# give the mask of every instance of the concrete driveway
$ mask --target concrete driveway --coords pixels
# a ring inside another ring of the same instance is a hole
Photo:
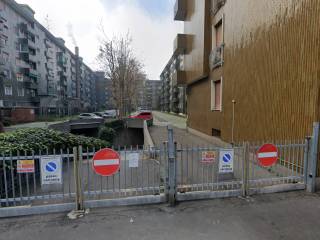
[[[183,203],[172,209],[164,205],[160,205],[99,209],[95,209],[82,219],[74,220],[67,219],[66,214],[47,215],[7,219],[0,219],[0,239],[13,240],[21,239],[28,240],[44,239],[49,240],[63,240],[67,239],[74,240],[101,240],[111,239],[124,240],[141,240],[145,239],[160,240],[180,239],[187,240],[203,240],[207,239],[214,240],[251,240],[304,239],[320,239],[319,217],[320,213],[320,199],[318,194],[308,195],[304,192],[295,192],[281,194],[261,195],[245,200],[240,198],[190,202]]]

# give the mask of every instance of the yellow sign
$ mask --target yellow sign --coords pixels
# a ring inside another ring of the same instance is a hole
[[[34,160],[18,160],[17,163],[17,173],[34,173],[35,171]]]

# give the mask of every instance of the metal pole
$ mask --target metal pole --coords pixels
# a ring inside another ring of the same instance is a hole
[[[303,170],[304,184],[307,185],[308,175],[308,165],[309,153],[310,139],[312,138],[308,137],[305,139],[304,156],[304,166]]]
[[[168,128],[168,163],[169,161],[168,174],[169,179],[168,182],[168,199],[170,206],[174,206],[175,205],[176,197],[176,162],[175,155],[176,157],[175,150],[176,152],[175,145],[173,139],[173,129],[171,125],[169,125]]]
[[[313,133],[311,146],[310,159],[311,160],[309,165],[308,168],[308,174],[307,191],[310,192],[315,192],[316,190],[316,175],[317,169],[318,153],[319,133],[319,122],[317,122],[313,124]]]
[[[79,173],[79,169],[80,151],[81,149],[77,147],[74,147],[73,149],[74,161],[74,176],[75,184],[76,198],[75,196],[76,204],[76,211],[80,211],[83,210],[83,201],[81,189],[81,182]]]
[[[243,159],[242,163],[243,167],[242,172],[242,183],[243,181],[242,188],[242,196],[245,197],[249,195],[249,184],[248,186],[249,180],[248,182],[249,174],[249,159],[250,155],[249,148],[249,143],[247,142],[246,141],[243,145]]]
[[[232,139],[231,137],[232,141],[232,144],[234,144],[234,134],[235,120],[235,105],[236,101],[234,100],[232,100],[232,107],[233,105],[232,112]]]

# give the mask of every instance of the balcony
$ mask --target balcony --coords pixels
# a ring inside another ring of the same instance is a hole
[[[186,85],[186,72],[184,71],[179,70],[175,71],[175,72],[172,77],[173,85],[181,86]]]
[[[188,35],[186,34],[177,34],[177,35],[174,41],[174,50],[173,48],[174,55],[185,54],[187,52],[188,48]]]
[[[53,46],[51,42],[47,39],[44,40],[44,41],[46,48],[53,48]]]
[[[219,9],[225,5],[226,0],[213,0],[213,6],[212,4],[213,8],[212,11],[214,15],[218,12]]]
[[[223,65],[223,54],[224,44],[221,44],[221,45],[217,47],[213,50],[212,51],[209,58],[209,62],[211,70],[212,70]]]
[[[29,76],[34,78],[38,78],[39,75],[37,70],[35,69],[30,68],[29,71]]]
[[[67,60],[63,52],[59,52],[58,54],[57,52],[57,64],[61,67],[65,66],[67,64]]]
[[[179,21],[184,21],[186,19],[187,11],[187,0],[176,0],[176,2],[174,8],[174,20]]]
[[[0,39],[0,48],[5,48],[6,46],[5,40],[1,38]]]
[[[35,55],[29,54],[29,60],[33,62],[37,62],[38,60],[37,56]]]
[[[35,103],[39,103],[40,101],[40,97],[34,96],[35,97],[31,97],[30,100],[31,102]]]
[[[26,82],[24,84],[27,89],[32,89],[36,90],[38,88],[37,83],[30,81]]]
[[[7,61],[6,60],[3,56],[0,56],[0,65],[3,66],[5,65]]]

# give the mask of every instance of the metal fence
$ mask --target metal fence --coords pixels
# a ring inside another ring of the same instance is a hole
[[[26,153],[22,155],[19,153],[14,156],[12,154],[0,157],[1,168],[0,181],[0,191],[1,195],[0,202],[2,207],[29,205],[43,205],[74,202],[76,194],[74,159],[74,154],[72,150],[68,149],[66,150],[52,151],[33,153],[29,155]],[[164,148],[130,147],[132,148],[114,148],[119,152],[121,159],[120,164],[121,168],[115,175],[108,177],[103,177],[96,174],[92,168],[92,158],[96,151],[95,149],[83,149],[80,155],[79,162],[80,169],[81,189],[85,201],[103,199],[108,199],[123,198],[132,196],[157,195],[164,192],[164,182],[165,178],[160,173],[164,173],[163,169],[165,160]],[[41,185],[41,179],[40,162],[42,157],[53,157],[55,156],[62,157],[62,184],[47,185]],[[17,162],[20,160],[34,160],[34,172],[30,173],[17,173]],[[131,168],[129,165],[128,156],[133,153],[139,154],[138,166]]]
[[[173,130],[168,128],[168,141],[161,146],[149,147],[112,148],[120,154],[120,170],[112,176],[104,177],[94,173],[92,159],[98,149],[80,148],[61,150],[49,150],[45,151],[4,154],[0,155],[0,216],[9,216],[36,213],[73,209],[80,195],[85,207],[168,202],[172,204],[176,201],[192,200],[210,198],[238,196],[303,189],[310,185],[317,157],[316,138],[300,141],[274,142],[278,149],[278,161],[270,167],[262,167],[257,158],[257,151],[263,143],[245,143],[223,148],[215,146],[192,146],[180,145],[173,142]],[[62,157],[61,165],[62,179],[61,184],[45,185],[41,184],[41,163],[44,157],[53,157],[55,156]],[[233,155],[232,168],[229,172],[220,172],[221,154],[226,151],[232,151]],[[18,173],[17,166],[19,160],[34,160],[34,171],[29,173]],[[133,154],[139,158],[133,167],[130,162]],[[23,211],[17,206],[28,206]],[[211,156],[210,161],[204,160],[207,155]],[[31,211],[37,207],[43,207],[39,210]],[[12,214],[8,209],[15,212]],[[56,206],[66,206],[61,208]]]

